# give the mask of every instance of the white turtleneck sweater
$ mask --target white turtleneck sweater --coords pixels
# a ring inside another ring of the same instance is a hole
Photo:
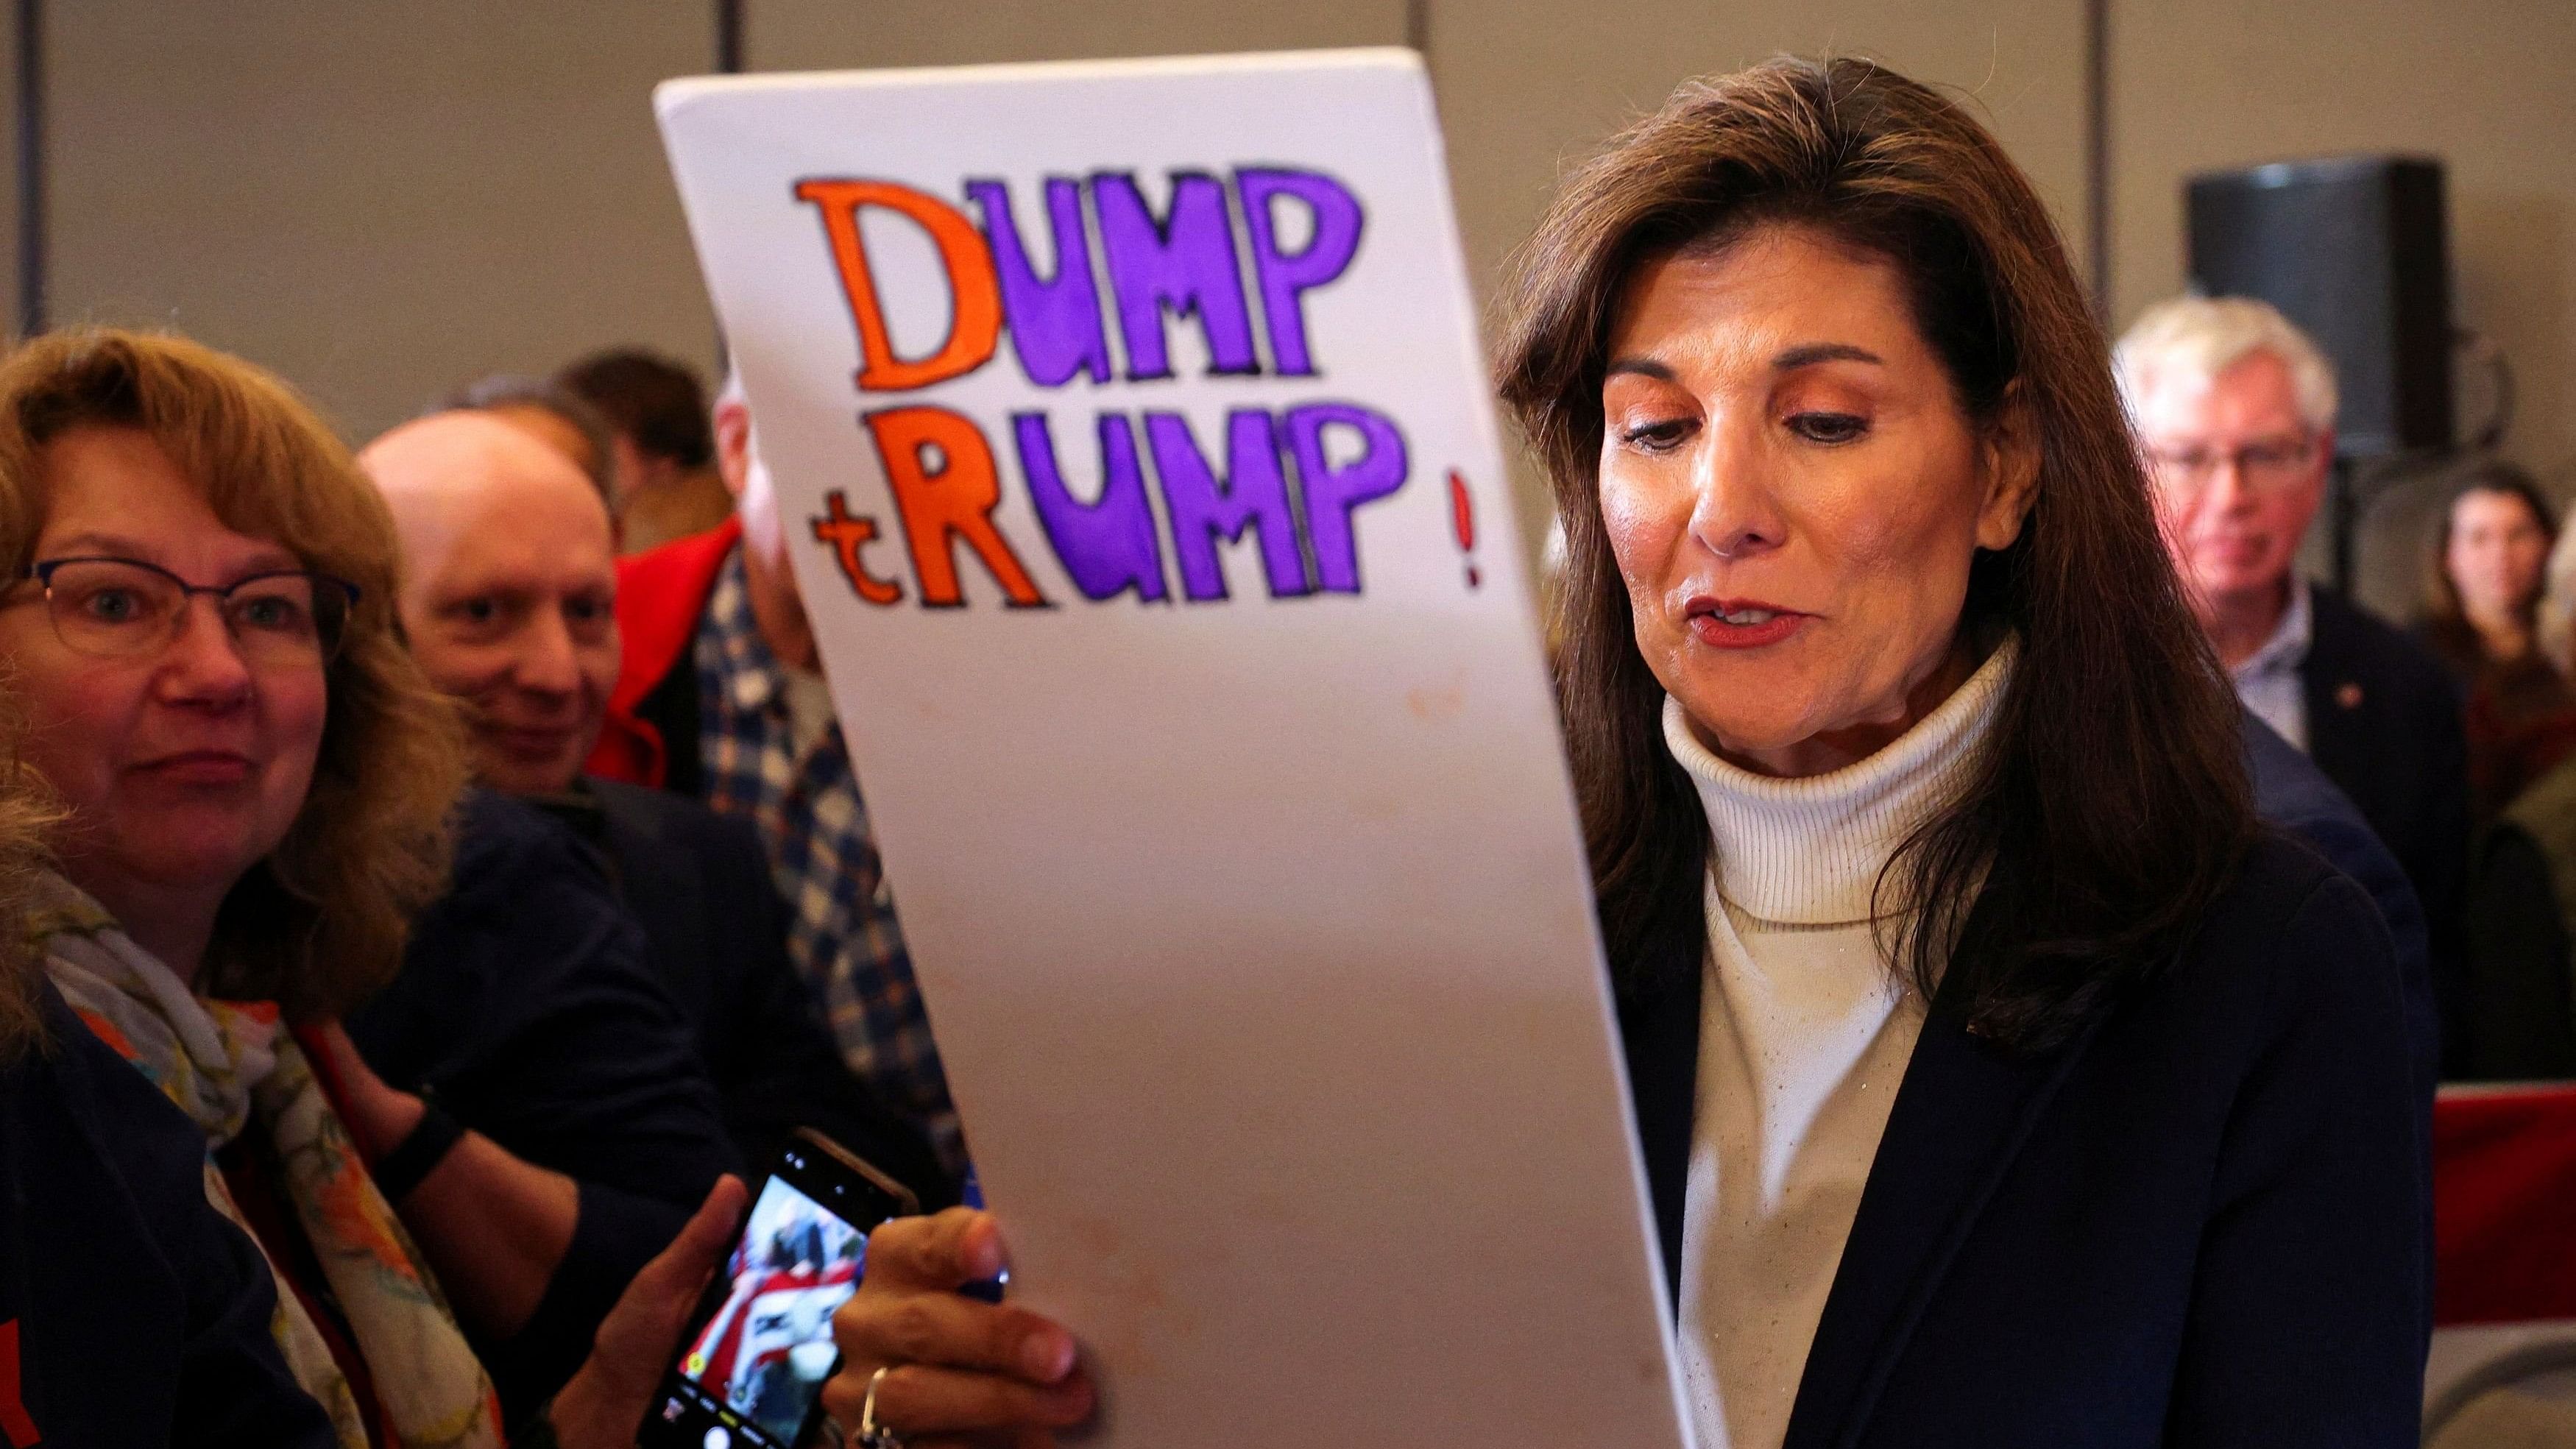
[[[1949,699],[1890,745],[1857,764],[1819,776],[1791,780],[1757,775],[1723,761],[1695,736],[1678,701],[1665,703],[1665,741],[1696,784],[1711,828],[1715,861],[1707,901],[1708,950],[1681,1275],[1680,1344],[1700,1449],[1776,1449],[1782,1442],[1805,1362],[1898,1086],[1924,1020],[1921,996],[1889,966],[1899,920],[1870,920],[1879,873],[1902,841],[1963,789],[2018,650],[2008,640]]]

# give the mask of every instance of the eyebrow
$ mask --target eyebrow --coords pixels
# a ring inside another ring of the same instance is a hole
[[[1639,375],[1665,382],[1677,382],[1674,371],[1664,364],[1645,357],[1625,357],[1612,360],[1605,368],[1605,377],[1626,374]]]
[[[1786,372],[1830,361],[1851,361],[1885,366],[1884,359],[1877,354],[1852,344],[1818,343],[1791,348],[1771,359],[1774,372]],[[1677,377],[1670,367],[1651,358],[1631,356],[1612,359],[1605,368],[1604,378],[1625,374],[1642,376],[1663,382],[1677,382]]]
[[[55,557],[89,557],[110,556],[157,563],[156,550],[141,540],[127,536],[85,530],[60,540],[48,554]],[[290,551],[272,544],[251,563],[243,574],[304,568],[303,563]]]
[[[1853,361],[1884,366],[1884,359],[1866,349],[1849,344],[1826,343],[1806,345],[1789,349],[1773,359],[1772,365],[1775,371],[1788,371],[1829,361]]]

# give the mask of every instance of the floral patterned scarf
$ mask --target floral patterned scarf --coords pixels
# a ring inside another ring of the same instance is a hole
[[[495,1394],[407,1232],[368,1175],[343,1123],[294,1038],[280,1030],[275,1005],[199,999],[172,970],[142,949],[84,892],[55,876],[29,928],[46,950],[48,975],[93,1033],[130,1061],[206,1133],[209,1147],[204,1183],[213,1204],[256,1240],[212,1156],[246,1131],[262,1134],[280,1168],[276,1189],[301,1226],[374,1382],[375,1393],[399,1449],[476,1449],[503,1444]],[[270,1259],[280,1285],[272,1328],[293,1374],[330,1414],[343,1449],[369,1449],[365,1416],[320,1331]]]

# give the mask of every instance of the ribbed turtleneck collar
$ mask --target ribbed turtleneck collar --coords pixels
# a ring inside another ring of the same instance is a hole
[[[1887,747],[1849,767],[1796,780],[1762,776],[1728,763],[1700,742],[1678,700],[1667,697],[1663,722],[1667,746],[1693,779],[1712,829],[1720,892],[1733,906],[1763,921],[1802,925],[1842,925],[1869,919],[1878,876],[1898,846],[1963,788],[2017,657],[2017,640],[2008,638],[1947,700]]]

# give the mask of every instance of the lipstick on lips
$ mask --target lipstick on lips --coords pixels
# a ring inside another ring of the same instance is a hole
[[[1769,646],[1791,638],[1810,615],[1758,600],[1744,599],[1716,599],[1695,595],[1686,605],[1686,624],[1699,641],[1717,648],[1745,649]]]

